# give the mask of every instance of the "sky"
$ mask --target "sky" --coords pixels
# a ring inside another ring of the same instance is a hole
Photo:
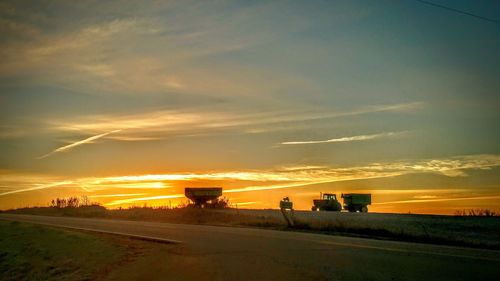
[[[371,193],[373,204],[368,208],[374,212],[453,214],[457,210],[476,208],[500,209],[500,23],[500,3],[496,1],[431,1],[438,4],[479,16],[483,19],[413,0],[388,1],[8,1],[0,0],[0,209],[46,205],[55,197],[84,196],[109,208],[136,206],[174,206],[187,200],[183,195],[184,187],[221,186],[232,205],[241,208],[277,208],[282,197],[289,196],[296,209],[309,209],[321,192],[342,193]]]

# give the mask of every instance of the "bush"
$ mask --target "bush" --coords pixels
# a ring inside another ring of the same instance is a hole
[[[482,217],[493,217],[500,216],[500,213],[487,209],[471,209],[467,210],[459,210],[455,211],[455,216],[463,216]]]
[[[89,206],[100,206],[100,204],[96,202],[91,202],[88,198],[87,196],[81,196],[81,199],[75,196],[75,197],[62,198],[58,198],[51,200],[50,205],[50,207],[55,208],[75,208]]]
[[[228,200],[225,196],[224,198],[219,198],[209,201],[205,206],[205,208],[209,208],[218,209],[228,208],[230,204],[229,203],[229,198]]]

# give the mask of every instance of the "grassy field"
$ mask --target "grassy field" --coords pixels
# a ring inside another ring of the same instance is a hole
[[[279,210],[195,209],[191,208],[177,209],[136,208],[116,210],[108,210],[102,207],[87,207],[83,208],[31,208],[12,210],[8,213],[61,216],[69,216],[132,220],[195,224],[260,227],[284,230],[318,232],[329,234],[366,237],[382,239],[474,247],[500,250],[500,217],[470,217],[427,215],[400,214],[357,213],[317,212],[299,211],[295,212],[295,227],[288,227]]]
[[[102,239],[97,239],[90,235],[79,233],[56,230],[49,228],[21,223],[0,221],[0,271],[2,280],[47,280],[51,279],[68,280],[88,280],[97,275],[109,265],[118,262],[125,253],[124,249]]]
[[[296,218],[301,228],[327,232],[344,232],[364,236],[403,241],[474,247],[492,249],[500,249],[500,217],[464,217],[429,215],[361,213],[296,212]]]
[[[66,230],[62,229],[16,222],[0,221],[0,280],[141,280],[145,278],[149,280],[163,280],[162,277],[171,276],[171,270],[176,262],[167,260],[176,246],[151,243],[113,236]],[[143,266],[148,263],[148,267]]]

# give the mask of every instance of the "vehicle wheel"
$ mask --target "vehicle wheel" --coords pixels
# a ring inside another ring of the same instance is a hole
[[[317,211],[317,207],[315,206],[314,206],[310,209],[313,211]]]
[[[368,210],[367,206],[363,206],[361,209],[361,212],[365,213],[369,211]]]

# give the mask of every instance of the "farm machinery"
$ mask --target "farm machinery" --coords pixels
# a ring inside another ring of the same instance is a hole
[[[330,193],[325,193],[320,195],[320,199],[314,199],[313,202],[312,211],[341,211],[342,209],[347,210],[350,212],[368,212],[368,208],[367,206],[371,204],[371,194],[359,194],[355,193],[341,194],[341,198],[343,199],[343,206],[337,198],[336,194]]]
[[[185,196],[193,202],[193,206],[201,208],[201,207],[205,207],[209,201],[211,201],[215,200],[222,195],[222,188],[220,187],[208,187],[200,188],[186,187],[185,190]]]

